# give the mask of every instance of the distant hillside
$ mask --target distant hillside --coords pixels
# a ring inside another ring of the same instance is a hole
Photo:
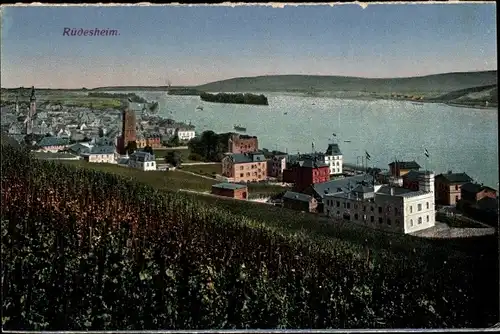
[[[443,102],[451,104],[470,105],[476,105],[485,106],[487,101],[489,106],[498,106],[498,88],[496,84],[495,85],[491,85],[475,87],[454,91],[432,99],[429,99],[430,101]]]
[[[194,87],[199,90],[210,92],[256,92],[260,91],[273,92],[298,92],[313,93],[317,91],[350,91],[379,93],[386,94],[392,92],[410,93],[415,92],[444,93],[472,87],[492,85],[497,83],[497,70],[493,71],[449,73],[419,77],[380,79],[354,77],[332,76],[302,75],[279,75],[235,78],[206,84]]]

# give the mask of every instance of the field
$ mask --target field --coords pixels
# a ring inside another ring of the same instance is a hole
[[[194,165],[187,165],[181,166],[182,170],[202,175],[209,177],[214,177],[216,173],[217,174],[221,174],[222,170],[221,165],[220,163],[213,163],[215,164]]]
[[[71,161],[59,161],[62,163],[79,167],[89,169],[111,173],[139,181],[161,190],[177,191],[180,189],[185,189],[203,192],[210,191],[212,185],[216,183],[216,181],[194,176],[189,174],[178,171],[151,171],[145,172],[137,169],[119,166],[112,164],[88,163],[80,160],[75,161],[69,160]]]
[[[36,89],[37,101],[42,104],[61,104],[68,107],[91,107],[95,109],[106,109],[110,108],[113,109],[122,107],[122,102],[118,99],[102,97],[91,97],[87,96],[87,92],[83,90],[56,90]],[[18,89],[2,89],[2,103],[15,103],[16,96],[18,93]],[[18,99],[21,101],[29,101],[30,89],[25,88],[22,93],[21,97]]]
[[[446,243],[436,244],[417,240],[398,250],[382,249],[380,243],[372,243],[378,236],[356,243],[339,237],[320,238],[306,233],[295,235],[283,233],[243,214],[233,214],[212,197],[212,205],[203,205],[198,198],[170,192],[161,192],[137,182],[110,174],[59,163],[38,160],[9,146],[2,151],[2,234],[3,329],[44,330],[117,330],[276,328],[435,328],[488,327],[498,321],[498,250],[494,239],[477,239],[463,243],[462,247],[468,247],[467,256],[454,245]],[[291,226],[300,217],[285,216]],[[262,218],[269,213],[263,209]]]

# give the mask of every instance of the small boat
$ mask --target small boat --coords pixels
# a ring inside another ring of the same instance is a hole
[[[350,143],[352,141],[350,140],[344,140],[345,143]]]
[[[313,107],[315,104],[316,103],[312,103]]]
[[[417,105],[423,105],[423,103],[421,102],[412,102],[412,104]]]
[[[246,128],[240,125],[234,125],[234,130],[242,132],[245,132],[246,130]]]
[[[289,112],[284,112],[284,115],[287,115],[288,113]]]
[[[203,106],[198,106],[197,105],[196,110],[200,110],[203,111]]]

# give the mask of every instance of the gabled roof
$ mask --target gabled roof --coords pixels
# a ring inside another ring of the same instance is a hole
[[[283,199],[287,199],[299,201],[303,202],[307,202],[309,203],[313,198],[313,197],[309,195],[296,192],[288,191],[283,195]]]
[[[130,155],[129,160],[135,161],[146,162],[151,161],[155,161],[155,156],[150,154],[149,152],[139,151],[137,151]]]
[[[392,162],[388,165],[391,166],[391,167],[396,165],[397,163],[397,167],[400,169],[419,169],[421,166],[417,163],[414,161],[398,161],[396,162]]]
[[[60,146],[69,144],[69,140],[65,138],[51,137],[44,137],[38,144],[38,146],[42,147],[55,146]]]
[[[115,152],[115,148],[112,146],[107,145],[103,146],[98,146],[92,147],[90,154],[114,154]]]
[[[319,160],[305,159],[307,160],[300,161],[299,164],[300,167],[309,168],[315,168],[328,167],[328,165],[323,161]]]
[[[472,181],[472,178],[465,173],[444,173],[436,176],[436,178],[442,178],[447,182],[451,184],[460,184],[467,183]]]
[[[244,189],[248,187],[246,185],[230,183],[220,183],[218,184],[212,185],[213,188],[228,189],[233,190],[240,189]]]
[[[490,187],[477,184],[478,183],[473,183],[469,182],[467,183],[466,183],[461,186],[461,190],[463,190],[467,192],[474,193],[476,194],[484,190],[496,191],[496,190]]]
[[[264,154],[260,153],[253,153],[241,154],[237,153],[229,154],[228,157],[235,163],[242,163],[261,162],[266,161]]]
[[[342,155],[342,154],[338,145],[339,144],[329,144],[327,149],[325,153],[325,155],[330,156]]]

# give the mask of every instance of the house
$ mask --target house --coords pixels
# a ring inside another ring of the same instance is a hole
[[[85,161],[95,163],[117,163],[117,155],[114,146],[96,146],[91,148],[90,152],[80,154]]]
[[[163,147],[162,142],[162,138],[161,134],[157,133],[150,133],[152,134],[148,134],[145,136],[146,140],[146,146],[149,146],[153,148],[154,149]]]
[[[296,162],[288,168],[283,171],[283,182],[294,183],[293,191],[302,192],[306,188],[312,184],[326,182],[330,179],[329,174],[329,166],[322,161],[317,159],[316,157],[305,157],[305,159]]]
[[[316,212],[317,206],[318,208],[318,203],[316,199],[312,196],[300,193],[289,191],[287,191],[282,198],[284,208],[301,211],[308,212]]]
[[[342,170],[343,162],[343,156],[338,145],[339,144],[333,143],[329,144],[327,149],[324,155],[324,161],[329,167],[329,171],[330,175],[339,175],[343,173],[343,168]]]
[[[482,199],[486,197],[490,197],[491,198],[496,199],[497,195],[497,191],[495,189],[485,186],[470,182],[461,185],[461,204],[468,206],[475,205]]]
[[[461,198],[461,186],[466,183],[472,182],[472,178],[465,173],[452,173],[452,171],[448,171],[447,173],[437,175],[435,179],[435,189],[436,203],[449,206],[452,205],[456,205]]]
[[[272,154],[270,158],[266,161],[268,161],[267,169],[268,175],[270,177],[278,178],[282,178],[283,171],[286,169],[287,156],[288,155],[283,153],[279,153],[277,154]]]
[[[324,211],[327,216],[363,225],[371,228],[406,234],[426,229],[435,225],[434,173],[426,172],[420,182],[419,190],[415,191],[392,185],[359,184],[355,186],[351,183],[328,192],[324,196]]]
[[[188,141],[194,138],[195,138],[196,134],[193,126],[187,126],[183,127],[180,127],[176,128],[175,133],[175,134],[179,139],[181,141]]]
[[[416,191],[419,190],[419,182],[421,175],[421,171],[411,170],[405,174],[400,177],[398,176],[392,176],[392,175],[388,178],[389,184],[391,180],[402,180],[399,182],[402,182],[402,187],[408,189]]]
[[[215,195],[234,198],[235,199],[246,200],[248,197],[248,189],[246,185],[230,183],[220,183],[212,186],[211,194]]]
[[[414,161],[404,162],[406,161],[396,161],[389,164],[391,175],[400,177],[406,174],[411,170],[413,170],[417,171],[420,169],[420,165]]]
[[[244,182],[259,182],[267,179],[267,162],[264,155],[260,152],[252,152],[254,153],[236,154],[227,154],[222,160],[222,176],[232,179],[235,183]]]
[[[242,135],[235,133],[230,133],[228,140],[228,153],[247,153],[254,152],[258,151],[258,140],[256,136]]]
[[[85,153],[90,153],[93,146],[94,145],[92,145],[88,143],[77,143],[68,147],[67,150],[70,153],[78,155]]]
[[[136,151],[138,152],[135,152],[129,156],[128,165],[130,167],[139,169],[145,171],[152,171],[156,170],[156,167],[155,156],[147,152],[140,151]]]
[[[40,147],[40,151],[51,152],[55,153],[56,152],[66,149],[69,145],[69,140],[64,138],[50,137],[44,137],[41,141],[36,144]]]

